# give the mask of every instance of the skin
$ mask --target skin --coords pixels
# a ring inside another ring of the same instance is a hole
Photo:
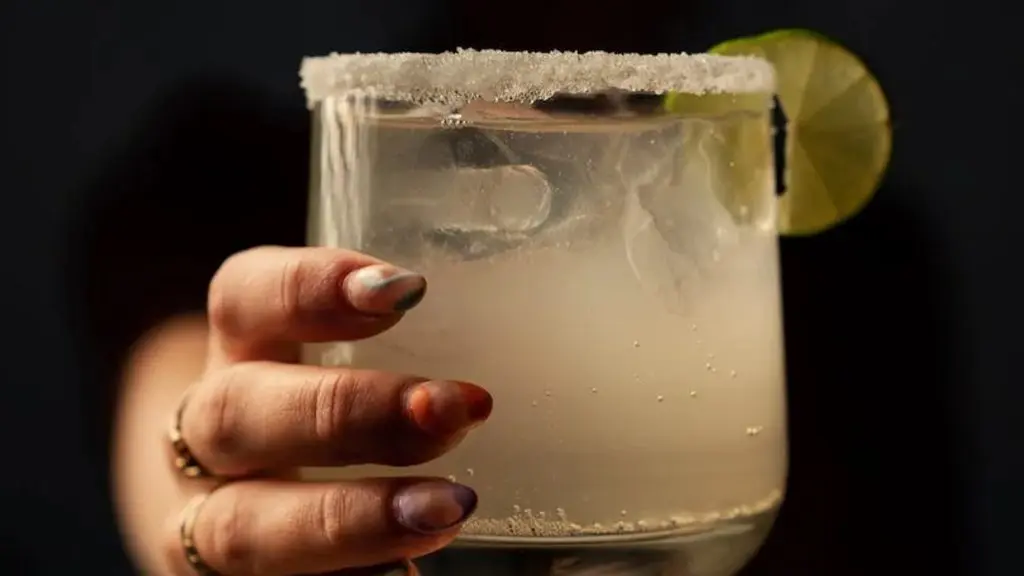
[[[375,463],[403,466],[431,460],[452,448],[491,413],[491,397],[477,385],[378,371],[298,366],[300,343],[369,338],[395,325],[426,293],[423,277],[357,253],[334,249],[265,247],[239,253],[226,261],[211,281],[207,315],[175,318],[154,329],[137,343],[124,370],[113,443],[115,496],[126,543],[144,573],[180,576],[195,574],[185,561],[178,532],[182,510],[196,494],[210,494],[196,516],[194,538],[201,557],[211,568],[230,576],[282,576],[296,574],[415,574],[414,568],[403,560],[423,556],[448,544],[476,503],[471,491],[440,479],[371,479],[342,483],[302,483],[293,480],[295,466]],[[166,427],[187,389],[188,394],[181,420],[181,432],[192,453],[204,467],[231,481],[216,489],[213,480],[187,479],[173,468]]]

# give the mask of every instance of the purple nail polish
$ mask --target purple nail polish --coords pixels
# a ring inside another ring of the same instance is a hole
[[[477,494],[470,488],[460,484],[439,480],[432,480],[406,486],[396,493],[392,502],[396,519],[403,526],[413,531],[428,534],[444,531],[461,523],[475,511],[477,504]]]

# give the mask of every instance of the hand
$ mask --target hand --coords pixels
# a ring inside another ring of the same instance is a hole
[[[209,481],[194,518],[193,543],[201,561],[216,573],[233,576],[280,576],[342,572],[348,574],[413,574],[415,569],[403,561],[433,552],[449,543],[477,504],[471,488],[436,478],[369,479],[334,483],[305,483],[291,480],[298,466],[339,466],[370,463],[403,467],[428,461],[448,451],[490,414],[492,401],[487,392],[473,384],[432,380],[381,371],[298,366],[300,343],[369,338],[395,325],[426,294],[425,278],[361,254],[335,249],[266,247],[240,253],[226,261],[211,282],[208,312],[210,335],[206,369],[182,402],[178,428],[187,451],[216,482]],[[195,575],[183,552],[179,517],[170,520],[166,542],[172,568],[179,576]],[[203,482],[181,476],[178,483]]]

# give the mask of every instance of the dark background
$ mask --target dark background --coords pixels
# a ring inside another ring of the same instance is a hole
[[[436,51],[460,46],[514,49],[601,49],[617,51],[701,51],[723,39],[784,27],[809,27],[830,35],[864,56],[891,99],[896,144],[890,173],[875,202],[857,220],[816,238],[783,241],[793,468],[788,499],[773,535],[747,575],[1015,574],[1024,479],[1020,464],[1022,377],[1011,377],[1011,359],[1021,342],[1015,268],[1022,258],[1009,222],[1020,215],[1019,109],[1016,88],[1022,56],[1016,31],[996,0],[979,0],[954,6],[879,0],[703,0],[602,5],[556,0],[500,3],[458,1],[202,2],[6,0],[0,6],[0,293],[7,339],[0,351],[3,519],[0,523],[0,574],[130,573],[111,516],[106,476],[110,386],[125,346],[145,327],[170,313],[200,306],[206,280],[225,255],[253,244],[302,242],[309,133],[297,72],[300,57],[336,51]]]

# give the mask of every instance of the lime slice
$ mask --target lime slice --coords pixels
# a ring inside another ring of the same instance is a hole
[[[761,57],[774,65],[777,77],[777,96],[788,122],[786,137],[784,191],[777,207],[779,233],[786,235],[809,235],[831,228],[859,212],[874,195],[889,162],[892,136],[888,104],[878,82],[859,58],[841,46],[817,33],[795,29],[778,31],[723,43],[710,50],[714,54]]]
[[[771,143],[772,127],[766,112],[772,105],[773,94],[769,92],[696,94],[672,92],[666,94],[662,102],[665,112],[685,117],[686,127],[681,145],[683,154],[687,161],[681,170],[687,174],[688,186],[706,187],[729,213],[736,224],[752,226],[762,229],[777,230],[777,203],[775,193],[776,186]]]

